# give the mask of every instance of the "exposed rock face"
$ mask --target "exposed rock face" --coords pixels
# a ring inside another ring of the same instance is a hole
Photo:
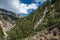
[[[6,33],[12,29],[10,28],[12,28],[16,25],[14,24],[13,24],[8,21],[3,20],[1,21],[0,19],[0,25],[4,34],[4,38],[5,38],[9,35]]]
[[[14,13],[3,9],[0,9],[0,25],[4,34],[4,38],[6,39],[8,35],[7,32],[11,30],[11,27],[12,29],[15,25],[15,23],[18,17],[17,14]]]
[[[35,24],[37,25],[34,25],[34,29],[36,29],[42,22],[46,15],[47,10],[48,11],[47,7],[45,7],[45,10],[43,14],[44,14],[40,20]]]
[[[35,36],[24,39],[27,40],[59,40],[60,38],[60,24],[56,24],[42,31],[37,33]]]

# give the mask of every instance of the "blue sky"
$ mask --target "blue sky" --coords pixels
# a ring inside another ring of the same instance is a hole
[[[36,10],[42,3],[43,5],[43,2],[47,1],[45,0],[0,0],[0,8],[6,9],[10,11],[14,12],[18,14],[28,14],[32,12],[34,11],[32,10]]]

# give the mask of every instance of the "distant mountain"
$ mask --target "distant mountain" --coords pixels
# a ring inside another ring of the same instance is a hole
[[[19,15],[13,12],[9,11],[5,9],[0,8],[0,14],[9,15],[17,18],[21,17]]]

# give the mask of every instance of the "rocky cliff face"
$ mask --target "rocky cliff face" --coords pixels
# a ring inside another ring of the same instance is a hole
[[[18,15],[12,12],[8,11],[4,9],[1,9],[0,7],[0,25],[4,34],[4,38],[5,38],[8,36],[7,32],[11,30],[11,27],[12,29],[15,25],[15,23],[18,17]]]

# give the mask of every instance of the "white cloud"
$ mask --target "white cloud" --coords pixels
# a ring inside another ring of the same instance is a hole
[[[4,0],[3,1],[1,0],[0,2],[2,2],[0,3],[1,5],[0,5],[0,8],[3,8],[14,12],[19,13],[21,14],[22,13],[22,14],[28,14],[29,12],[28,10],[30,10],[31,11],[33,9],[33,10],[36,10],[38,8],[38,4],[34,3],[28,5],[28,4],[20,3],[20,0],[8,0],[6,1],[6,0],[5,1]],[[43,0],[35,0],[36,2],[38,2]],[[1,3],[2,3],[2,4]],[[3,3],[4,3],[4,4]]]
[[[33,3],[29,5],[22,3],[20,5],[20,10],[19,8],[20,11],[18,12],[28,14],[28,10],[34,9],[35,10],[36,10],[38,6],[36,6],[38,5]]]
[[[29,13],[28,10],[31,9],[36,10],[38,6],[36,6],[38,5],[34,3],[27,5],[29,4],[20,3],[19,0],[12,0],[12,7],[19,13],[28,14]]]
[[[27,14],[28,13],[27,8],[27,4],[21,3],[20,6],[19,11],[20,13],[24,13]]]
[[[33,10],[37,9],[38,5],[34,3],[33,3],[29,5],[28,8],[29,9],[35,9]]]

